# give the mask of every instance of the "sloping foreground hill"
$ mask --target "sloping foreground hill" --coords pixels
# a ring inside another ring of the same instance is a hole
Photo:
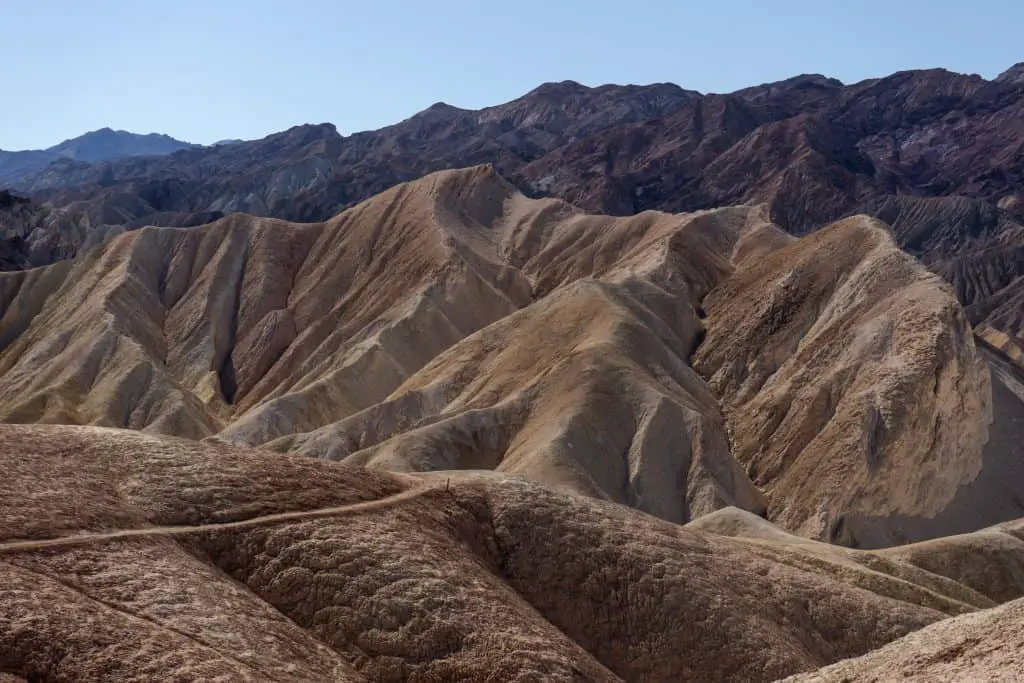
[[[948,566],[958,550],[934,543],[907,558],[827,546],[773,531],[726,537],[721,515],[762,527],[768,523],[740,511],[718,513],[716,530],[686,529],[617,505],[583,497],[562,495],[515,478],[471,472],[440,476],[389,474],[303,457],[92,427],[1,425],[0,430],[0,519],[0,674],[13,681],[104,680],[358,681],[409,680],[595,681],[772,680],[868,652],[921,627],[958,614],[986,620],[997,598],[974,588],[970,579],[923,568]],[[1020,564],[1020,550],[992,544],[990,557]],[[1019,579],[1006,593],[1024,588]]]
[[[815,672],[786,678],[787,683],[839,683],[845,681],[879,681],[883,680],[920,681],[1018,681],[1024,678],[1024,600],[1018,600],[1001,607],[940,622],[862,657],[844,661]]]
[[[561,201],[526,199],[488,167],[438,173],[388,191],[322,224],[299,224],[235,215],[193,230],[146,228],[120,236],[77,261],[0,276],[0,419],[8,422],[94,424],[289,450],[391,470],[489,469],[520,474],[563,491],[610,499],[680,523],[729,505],[768,514],[791,530],[854,544],[942,535],[942,525],[908,529],[899,516],[936,518],[982,468],[991,394],[988,375],[951,289],[898,249],[881,225],[858,217],[796,242],[766,221],[757,206],[675,215],[650,212],[627,218],[587,215]],[[855,519],[883,501],[886,515],[860,529]],[[987,488],[980,493],[1011,502],[1017,491]],[[1016,516],[1010,503],[978,527]],[[698,366],[712,382],[710,388],[688,363],[698,345]]]
[[[767,546],[783,545],[789,552],[832,562],[864,566],[889,574],[905,572],[908,566],[944,577],[977,591],[1002,606],[943,620],[859,658],[844,661],[815,672],[785,679],[794,683],[818,681],[829,683],[900,680],[925,681],[1021,681],[1024,671],[1024,521],[1015,521],[980,531],[871,553],[817,543],[784,533],[767,522],[742,510],[728,509],[704,517],[688,525],[690,529],[729,536]],[[913,574],[900,574],[914,582]]]

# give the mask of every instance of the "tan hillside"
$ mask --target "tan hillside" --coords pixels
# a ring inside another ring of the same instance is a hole
[[[657,216],[611,223],[597,239],[624,245],[611,266],[597,269],[601,279],[582,279],[556,289],[540,301],[481,330],[445,352],[399,387],[385,402],[317,431],[271,442],[271,446],[388,470],[492,469],[525,474],[558,489],[606,498],[630,505],[672,521],[684,521],[729,504],[763,511],[763,499],[732,459],[716,400],[686,361],[701,328],[690,299],[704,295],[723,264],[709,239],[721,240],[745,226],[747,210],[732,210],[694,217]],[[569,224],[564,229],[574,243],[587,226]],[[555,263],[575,277],[578,266],[561,257]],[[635,247],[628,244],[633,232],[644,237]],[[523,270],[532,275],[531,262]]]
[[[435,220],[435,198],[460,191],[461,177],[444,174],[410,186],[401,186],[343,214],[328,224],[300,225],[236,214],[199,229],[141,229],[107,243],[58,277],[52,275],[50,292],[17,284],[37,271],[6,274],[4,333],[21,335],[0,356],[5,403],[0,414],[6,421],[41,421],[115,425],[200,438],[217,432],[236,415],[258,404],[283,404],[273,413],[286,424],[258,423],[267,439],[372,405],[443,348],[528,301],[530,288],[503,265],[462,259],[458,242]],[[417,344],[400,342],[416,331]],[[44,295],[53,295],[39,311]]]
[[[779,535],[765,541],[685,528],[607,502],[556,493],[515,478],[468,472],[453,477],[388,474],[302,457],[100,428],[2,425],[0,429],[0,515],[4,520],[0,551],[0,672],[30,680],[486,680],[771,680],[864,653],[944,617],[990,608],[996,602],[965,584],[899,559]],[[828,548],[817,557],[807,546]]]
[[[926,682],[941,681],[1017,681],[1024,679],[1024,600],[1018,600],[1000,607],[940,622],[860,658],[846,660],[816,672],[784,679],[790,683],[839,683],[849,681],[878,681],[893,680]]]
[[[1024,520],[1016,520],[975,532],[873,551],[858,550],[805,538],[788,533],[759,516],[737,508],[724,508],[687,524],[688,529],[732,537],[762,547],[785,546],[787,552],[856,569],[860,573],[864,568],[896,576],[939,593],[958,595],[960,600],[977,607],[985,607],[1024,597]]]
[[[979,474],[992,411],[988,369],[977,351],[964,314],[948,286],[899,249],[881,223],[858,216],[836,224],[756,259],[748,259],[707,297],[708,334],[695,356],[695,365],[721,399],[730,430],[734,456],[769,497],[769,518],[799,535],[871,548],[950,532],[939,524],[928,525],[951,503],[958,488],[971,482]]]
[[[627,219],[585,215],[559,201],[529,201],[487,167],[436,174],[388,192],[324,224],[298,225],[237,215],[195,230],[145,229],[121,236],[74,265],[1,275],[7,285],[3,329],[10,342],[0,353],[0,417],[9,422],[59,422],[123,427],[246,444],[304,444],[341,423],[363,425],[358,436],[368,446],[426,418],[387,398],[439,353],[495,320],[501,323],[413,381],[433,384],[434,397],[466,415],[436,422],[435,433],[388,464],[398,469],[503,468],[580,493],[628,502],[678,522],[728,504],[763,510],[761,497],[731,458],[718,405],[686,360],[701,331],[695,303],[729,270],[722,256],[753,214],[744,208],[694,215],[647,214]],[[513,334],[518,344],[472,387],[473,365]],[[449,452],[432,460],[425,453],[433,442]],[[688,439],[674,438],[676,420],[687,423]],[[550,292],[551,296],[514,317],[511,313]],[[465,440],[463,460],[451,461]]]
[[[559,200],[527,198],[485,166],[438,173],[392,189],[319,224],[299,224],[238,214],[189,230],[150,227],[122,234],[73,261],[0,275],[0,595],[0,681],[771,681],[797,674],[866,681],[906,673],[926,681],[950,675],[1015,678],[1021,661],[964,636],[966,625],[1011,648],[1024,592],[1024,521],[1023,435],[1024,377],[1004,346],[982,328],[979,345],[950,287],[898,248],[884,225],[865,217],[851,218],[799,240],[780,231],[759,205],[683,214],[589,215]]]
[[[691,214],[642,213],[631,217],[590,216],[558,200],[525,198],[487,166],[438,173],[392,189],[321,224],[296,224],[238,214],[192,229],[147,228],[123,234],[72,263],[0,275],[0,421],[87,424],[270,447],[400,472],[484,468],[529,478],[559,490],[625,503],[671,521],[685,522],[728,505],[763,512],[789,530],[853,545],[948,534],[946,521],[918,530],[914,520],[935,517],[980,470],[991,398],[988,378],[961,309],[946,286],[899,250],[879,225],[859,217],[797,241],[768,222],[762,207],[735,207]],[[967,530],[1023,515],[1007,505]],[[711,387],[689,366],[693,352]]]

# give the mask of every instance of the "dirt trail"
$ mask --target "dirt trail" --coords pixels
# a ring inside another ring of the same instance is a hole
[[[175,536],[216,531],[245,529],[283,522],[296,521],[363,513],[393,506],[419,497],[431,491],[445,488],[446,484],[421,484],[397,494],[385,498],[342,506],[278,513],[232,522],[187,526],[161,526],[93,533],[45,539],[12,541],[0,544],[0,555],[35,550],[82,545],[143,536]]]

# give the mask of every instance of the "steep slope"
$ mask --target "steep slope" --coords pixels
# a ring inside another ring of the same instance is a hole
[[[879,546],[949,533],[926,525],[951,503],[955,490],[978,476],[992,408],[987,368],[977,353],[965,317],[950,290],[912,258],[901,252],[882,224],[862,217],[848,219],[744,264],[705,299],[709,333],[695,356],[695,366],[722,400],[730,430],[733,454],[770,497],[768,518],[801,535],[853,545]]]
[[[64,229],[62,222],[48,222],[34,240],[41,243],[68,242],[71,247],[47,251],[51,260],[67,257],[121,230],[148,224],[166,225],[176,215],[183,226],[200,224],[197,216],[238,211],[299,221],[321,221],[396,184],[439,170],[490,162],[529,194],[555,195],[587,210],[626,215],[649,210],[684,212],[742,203],[767,203],[772,220],[793,234],[804,234],[845,216],[866,213],[894,225],[900,244],[954,284],[973,321],[1015,339],[1020,335],[1001,314],[988,319],[988,313],[1018,297],[1006,287],[1024,275],[1020,253],[1024,172],[1020,123],[1024,118],[1024,86],[1015,67],[993,81],[937,69],[905,72],[849,85],[817,75],[804,75],[723,95],[702,95],[667,84],[588,88],[573,82],[548,83],[509,103],[474,111],[439,103],[391,127],[342,137],[331,124],[301,126],[260,140],[183,151],[164,157],[133,157],[87,164],[90,155],[77,152],[22,180],[17,188],[36,192],[36,199],[66,212],[85,235],[69,240],[53,233]]]
[[[30,200],[10,193],[6,191],[0,191],[0,214],[3,218],[4,229],[0,241],[0,270],[11,270],[25,268],[28,264],[28,256],[24,236],[29,231],[19,225],[17,230],[11,230],[10,225],[16,221],[20,224],[30,224],[34,221],[28,217],[32,216],[31,210],[27,210]]]
[[[1003,681],[1020,680],[1024,674],[1024,601],[1018,600],[1001,607],[940,622],[860,658],[847,660],[813,673],[786,678],[789,683],[896,680],[907,681],[955,680],[960,681]]]
[[[145,428],[197,437],[212,434],[233,412],[275,398],[298,385],[306,391],[289,399],[313,410],[305,419],[334,418],[376,402],[444,347],[515,308],[529,298],[529,288],[496,264],[473,263],[461,257],[432,216],[436,198],[459,189],[460,178],[451,175],[396,189],[325,224],[297,225],[235,214],[199,230],[149,229],[128,233],[90,253],[87,259],[49,269],[5,274],[3,376],[6,420],[94,423]],[[393,343],[410,324],[432,328],[433,337],[421,336],[415,345]],[[346,384],[363,388],[324,404],[320,399]],[[277,419],[291,419],[284,410]]]
[[[436,174],[389,191],[323,224],[293,224],[238,215],[192,230],[148,228],[123,235],[75,263],[0,275],[4,305],[0,328],[0,416],[4,421],[109,425],[247,444],[268,444],[339,458],[358,439],[368,448],[391,437],[414,445],[389,459],[380,453],[376,464],[398,469],[495,468],[519,472],[574,492],[630,503],[670,519],[684,520],[728,504],[763,510],[761,497],[731,459],[718,406],[686,360],[701,330],[694,307],[730,266],[722,256],[753,214],[746,207],[689,217],[654,214],[625,219],[588,216],[558,201],[526,199],[488,167]],[[522,350],[495,360],[493,368],[475,367],[515,335]],[[685,441],[673,438],[676,418],[689,424]],[[450,363],[442,352],[464,340]],[[428,440],[419,439],[428,422],[436,423]],[[459,443],[466,459],[450,462]],[[435,397],[419,398],[428,384]],[[544,294],[546,299],[512,315]]]
[[[1024,83],[1024,61],[1013,66],[996,77],[995,81],[1006,83],[1015,83],[1017,84]]]
[[[1019,350],[1024,347],[1024,335],[1021,324],[1022,283],[1024,276],[1024,226],[1015,214],[1014,202],[1002,202],[1000,207],[985,201],[960,197],[925,198],[901,196],[882,199],[868,204],[864,209],[890,225],[896,239],[903,248],[919,256],[926,265],[953,285],[959,298],[964,304],[970,321],[982,336],[1022,367],[1024,363]]]
[[[491,469],[527,477],[564,491],[621,502],[672,521],[687,521],[730,504],[761,512],[766,504],[735,459],[775,498],[768,512],[790,529],[821,516],[810,534],[832,534],[846,543],[864,542],[851,496],[834,501],[828,514],[816,509],[828,486],[806,496],[788,483],[814,458],[805,454],[796,469],[775,466],[827,442],[854,457],[861,441],[885,463],[930,462],[943,473],[866,478],[878,497],[922,496],[939,509],[977,472],[990,394],[988,376],[974,348],[962,311],[944,286],[897,250],[883,230],[858,220],[797,242],[766,221],[761,207],[741,207],[681,215],[647,212],[631,217],[590,216],[560,201],[526,199],[488,167],[442,172],[393,189],[322,224],[292,224],[238,214],[192,230],[147,228],[121,235],[75,263],[0,275],[0,418],[6,421],[105,425],[290,450],[390,470]],[[763,393],[763,405],[730,395],[749,365],[760,383],[783,362],[793,368],[773,379],[799,382],[798,373],[818,373],[775,438],[744,431],[738,425],[769,423],[788,393]],[[706,308],[709,333],[696,358],[728,408],[729,434],[714,394],[688,364],[703,335]],[[799,334],[820,315],[825,319],[817,343],[793,355]],[[907,423],[906,452],[891,454],[886,430]],[[794,264],[804,272],[790,289],[767,281]],[[778,285],[777,306],[750,310]],[[780,325],[776,341],[765,347],[765,324]],[[959,387],[961,404],[945,396],[948,382]],[[992,456],[1006,456],[1013,440],[1004,438]],[[884,376],[875,401],[864,388]],[[906,321],[928,322],[891,329],[907,310]],[[836,344],[861,339],[843,355]],[[835,532],[842,518],[857,532]],[[942,381],[938,399],[930,392],[936,376]],[[922,416],[942,418],[934,431]],[[885,371],[898,359],[908,370]]]
[[[629,221],[570,220],[556,228],[552,245],[524,263],[522,270],[542,288],[550,287],[542,273],[558,266],[558,279],[573,279],[534,304],[487,327],[444,352],[376,406],[313,432],[275,441],[270,446],[392,470],[489,469],[522,474],[560,489],[616,500],[672,521],[684,521],[732,503],[754,510],[764,509],[760,496],[731,458],[716,400],[686,362],[701,330],[694,306],[721,276],[725,263],[711,245],[727,241],[746,228],[752,212],[737,208],[696,217],[642,216]],[[595,239],[581,254],[563,248]],[[574,279],[588,273],[601,279]],[[235,426],[224,434],[238,434]]]
[[[837,550],[814,557],[804,539],[760,541],[677,527],[614,504],[556,493],[521,481],[474,473],[428,478],[379,473],[312,459],[98,428],[0,425],[0,459],[7,475],[0,481],[0,514],[7,521],[0,543],[0,673],[28,680],[195,680],[486,680],[770,680],[859,655],[938,620],[991,607],[994,601],[963,584],[901,561],[860,553],[856,563]]]

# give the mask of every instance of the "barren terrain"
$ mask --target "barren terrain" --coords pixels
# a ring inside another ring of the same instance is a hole
[[[588,215],[556,199],[530,200],[486,166],[438,173],[388,191],[322,224],[293,224],[238,214],[195,229],[148,228],[121,235],[78,261],[0,275],[0,418],[6,421],[108,426],[298,452],[394,472],[485,469],[517,474],[562,491],[615,501],[679,523],[730,505],[755,511],[799,533],[853,545],[877,545],[948,534],[942,524],[905,525],[899,519],[935,518],[980,471],[993,410],[989,373],[951,289],[899,249],[881,225],[858,217],[796,241],[771,224],[758,205],[676,215],[651,212],[624,218]],[[1019,396],[1000,405],[996,433],[1017,414]]]
[[[1010,634],[994,649],[963,629],[1008,630],[1019,621],[1024,578],[1024,480],[1021,473],[1024,379],[1012,356],[987,327],[974,332],[955,288],[901,249],[890,225],[855,215],[798,239],[771,222],[769,207],[757,203],[680,214],[593,215],[555,198],[530,199],[488,165],[439,172],[385,191],[319,224],[234,214],[194,228],[149,227],[123,232],[76,258],[0,274],[0,662],[0,675],[14,681],[111,680],[578,681],[774,680],[794,675],[871,680],[897,672],[924,680],[955,674],[1013,678],[1021,666]]]
[[[770,538],[721,535],[721,529],[686,529],[604,501],[556,493],[521,480],[466,472],[450,481],[384,473],[301,457],[90,427],[1,426],[0,445],[6,475],[0,484],[4,528],[0,546],[0,671],[29,680],[593,680],[771,680],[865,653],[947,616],[977,613],[1024,591],[1024,582],[1004,581],[997,596],[973,588],[983,568],[959,557],[956,545],[925,547],[906,557],[846,550],[777,533]],[[990,542],[991,557],[1020,566],[1020,544]]]

